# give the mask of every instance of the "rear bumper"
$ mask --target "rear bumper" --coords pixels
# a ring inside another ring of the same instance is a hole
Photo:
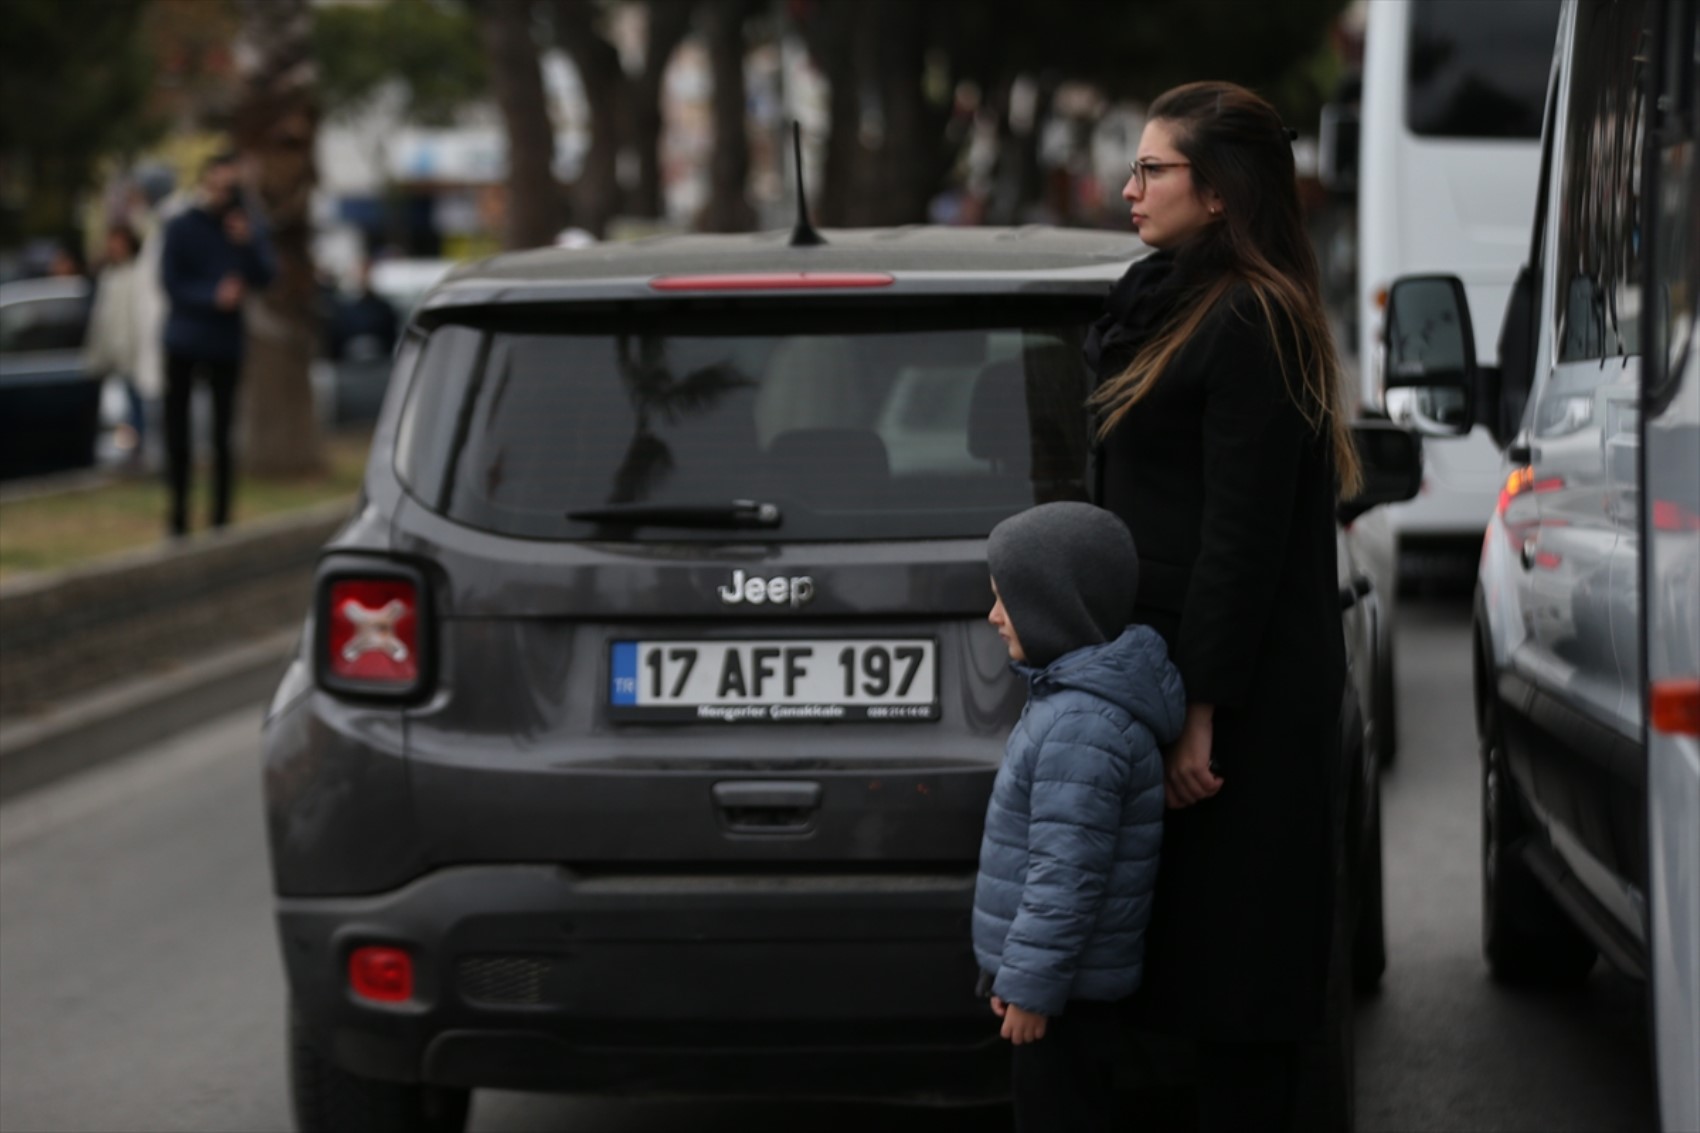
[[[279,927],[290,989],[315,1045],[344,1069],[370,1077],[461,1086],[608,1093],[737,1093],[881,1097],[938,1102],[986,1100],[1006,1092],[1007,1057],[987,1007],[973,995],[975,966],[969,942],[973,873],[721,874],[584,872],[546,865],[487,865],[440,870],[393,892],[370,897],[278,900]],[[366,943],[401,946],[414,957],[414,996],[400,1004],[374,1004],[354,997],[345,981],[349,954]]]

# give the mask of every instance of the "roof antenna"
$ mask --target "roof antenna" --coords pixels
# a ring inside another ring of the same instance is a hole
[[[796,247],[815,246],[825,244],[827,240],[810,224],[803,177],[800,124],[793,119],[793,142],[797,189],[797,220],[789,241],[789,246]]]

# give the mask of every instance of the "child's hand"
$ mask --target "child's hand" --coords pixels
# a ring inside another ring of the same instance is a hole
[[[991,1007],[995,1015],[1001,1018],[1005,1017],[1007,1006],[999,997],[994,995],[990,997]]]
[[[1002,1004],[1004,1010],[1000,1013],[1004,1019],[1000,1035],[1016,1045],[1038,1041],[1046,1035],[1047,1017],[1041,1014],[1029,1012],[1013,1004]]]

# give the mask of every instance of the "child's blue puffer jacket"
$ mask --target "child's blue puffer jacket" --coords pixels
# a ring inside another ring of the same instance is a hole
[[[1160,636],[1147,626],[1132,626],[1114,641],[1069,652],[1042,670],[1015,666],[1030,681],[1030,700],[1013,732],[988,805],[972,922],[974,950],[981,968],[994,974],[993,993],[1007,1002],[1046,1015],[1060,1014],[1069,998],[1108,1001],[1128,996],[1140,985],[1145,929],[1150,917],[1165,812],[1161,747],[1178,738],[1186,712],[1182,683]]]

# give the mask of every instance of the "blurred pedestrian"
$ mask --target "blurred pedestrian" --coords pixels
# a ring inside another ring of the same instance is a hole
[[[146,425],[142,396],[137,383],[141,352],[142,316],[139,299],[140,284],[138,262],[140,239],[127,224],[114,224],[107,230],[104,259],[97,279],[86,344],[86,364],[91,375],[101,378],[114,377],[123,382],[128,403],[127,436],[122,443],[133,465],[141,462]]]
[[[1199,1042],[1201,1127],[1209,1133],[1293,1129],[1302,1043],[1321,1031],[1335,904],[1333,863],[1344,801],[1334,797],[1346,671],[1336,571],[1336,499],[1355,490],[1360,474],[1344,410],[1344,384],[1321,303],[1316,262],[1304,230],[1289,132],[1269,103],[1237,85],[1213,82],[1176,87],[1153,102],[1124,195],[1140,238],[1159,251],[1129,268],[1088,337],[1087,354],[1099,381],[1093,400],[1100,415],[1097,499],[1139,533],[1142,567],[1136,617],[1170,642],[1189,700],[1182,736],[1165,754],[1167,814],[1143,983],[1132,1016],[1141,1027]]]
[[[56,278],[78,278],[87,276],[86,267],[76,247],[75,237],[53,247],[46,270],[48,276]]]
[[[240,202],[236,155],[226,152],[214,156],[203,165],[196,202],[168,223],[161,255],[161,279],[171,308],[163,331],[166,360],[165,427],[170,505],[168,524],[171,535],[184,535],[188,528],[188,500],[192,463],[190,408],[193,385],[199,376],[210,386],[213,405],[212,440],[214,467],[211,521],[215,528],[229,523],[234,468],[231,439],[237,385],[244,346],[243,304],[250,291],[267,287],[275,273],[275,261],[264,233]]]
[[[388,358],[394,348],[398,332],[398,318],[394,307],[374,290],[371,283],[372,262],[364,258],[358,265],[355,296],[336,304],[330,344],[330,357],[340,361],[366,362]]]

